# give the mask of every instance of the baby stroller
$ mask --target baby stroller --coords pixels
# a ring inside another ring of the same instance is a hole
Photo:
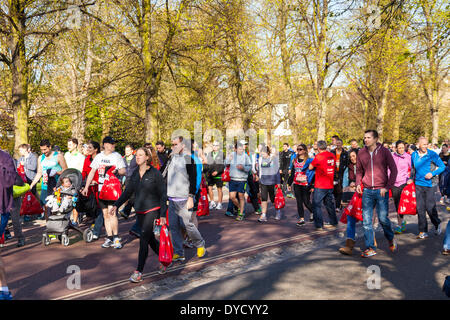
[[[52,212],[48,219],[45,232],[42,237],[42,243],[47,247],[51,241],[51,236],[57,236],[64,246],[69,246],[69,230],[74,230],[82,235],[84,240],[89,244],[93,239],[93,231],[89,227],[84,231],[78,227],[74,226],[70,223],[70,216],[73,210],[75,209],[78,202],[78,195],[82,182],[82,174],[76,169],[70,169],[66,169],[61,175],[56,186],[57,191],[54,193],[61,192],[58,191],[64,178],[68,177],[71,181],[75,191],[75,194],[66,194],[72,196],[72,203],[62,212]],[[60,196],[64,195],[62,191]]]

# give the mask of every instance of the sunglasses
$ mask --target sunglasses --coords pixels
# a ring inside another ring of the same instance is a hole
[[[297,148],[297,151],[303,151],[305,149],[301,148]]]

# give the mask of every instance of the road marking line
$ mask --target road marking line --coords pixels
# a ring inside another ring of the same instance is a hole
[[[332,232],[337,230],[331,230],[329,231],[314,231],[310,233],[306,234],[283,239],[277,240],[271,242],[253,246],[249,248],[237,250],[229,253],[220,254],[220,255],[209,258],[203,259],[198,261],[186,263],[176,267],[171,268],[167,270],[166,274],[172,272],[189,267],[197,266],[211,262],[221,259],[231,257],[240,254],[271,246],[288,242],[295,240],[299,240],[315,234],[320,234],[324,235]],[[128,279],[114,282],[109,284],[96,287],[79,292],[67,295],[53,299],[51,300],[70,300],[110,289],[131,283]],[[143,275],[143,278],[147,279],[159,275],[157,270]]]

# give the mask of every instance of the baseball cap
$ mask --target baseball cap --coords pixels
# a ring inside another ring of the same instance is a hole
[[[240,144],[246,145],[249,143],[244,140],[242,140],[238,142],[242,143]]]
[[[106,136],[103,140],[102,144],[103,142],[103,144],[107,143],[111,144],[115,144],[117,142],[110,136]]]

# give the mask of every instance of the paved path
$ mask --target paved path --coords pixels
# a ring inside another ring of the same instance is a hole
[[[136,266],[139,241],[127,233],[134,221],[120,220],[119,230],[125,247],[120,250],[100,248],[101,242],[84,243],[77,234],[73,234],[70,247],[64,247],[56,242],[45,248],[40,241],[44,226],[29,224],[25,229],[27,245],[21,248],[15,248],[15,241],[9,241],[2,254],[6,267],[8,283],[16,299],[193,299],[215,292],[216,299],[257,299],[261,297],[268,299],[300,299],[332,298],[339,288],[350,294],[358,295],[352,284],[360,284],[366,280],[365,267],[373,261],[381,264],[382,284],[395,288],[387,296],[396,298],[413,298],[419,296],[410,294],[411,290],[427,293],[426,297],[438,297],[437,289],[443,275],[449,271],[448,257],[440,256],[439,252],[443,236],[433,236],[421,243],[414,239],[417,217],[408,217],[408,234],[400,236],[400,251],[398,257],[393,259],[386,251],[386,243],[381,240],[381,253],[369,261],[358,257],[350,258],[339,255],[336,250],[343,241],[344,225],[338,231],[316,232],[311,222],[300,228],[296,226],[296,211],[295,200],[287,199],[282,221],[273,220],[274,210],[270,209],[271,217],[267,223],[260,225],[255,214],[249,214],[246,220],[238,222],[223,215],[225,210],[212,211],[210,215],[199,219],[199,229],[206,239],[208,254],[203,260],[196,257],[194,248],[186,250],[186,263],[173,265],[165,275],[157,274],[157,258],[151,251],[144,272],[144,280],[139,286],[126,281]],[[77,290],[68,290],[67,283],[71,275],[66,272],[70,266],[78,266],[81,271],[81,288]],[[289,283],[294,283],[294,278],[303,279],[303,287],[296,292],[289,288]],[[349,268],[353,271],[346,276],[350,281],[347,286],[340,284],[349,282],[334,281]],[[443,221],[450,217],[443,207],[439,206],[440,215]],[[416,286],[410,279],[417,279],[419,284],[430,283],[426,290],[422,290],[423,286]],[[395,221],[395,214],[391,213],[391,221]],[[333,285],[326,283],[331,278]]]

